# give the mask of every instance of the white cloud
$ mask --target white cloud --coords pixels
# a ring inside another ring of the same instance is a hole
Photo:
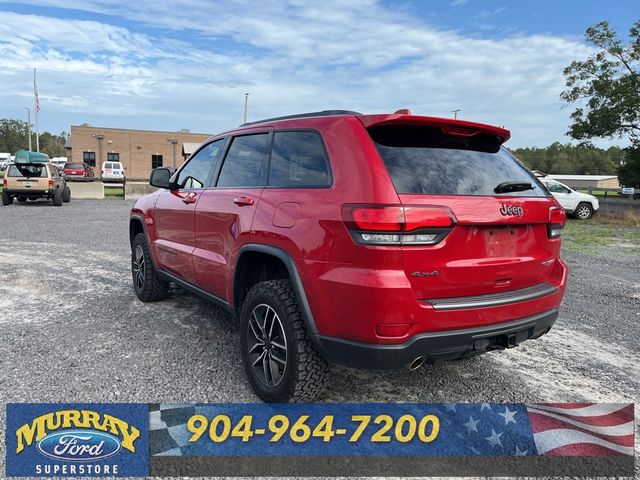
[[[235,0],[215,3],[204,0],[140,0],[126,5],[110,0],[96,0],[76,5],[54,0],[31,0],[31,4],[72,8],[124,18],[126,25],[154,25],[154,30],[126,28],[103,22],[53,18],[0,11],[0,56],[3,60],[3,84],[0,100],[6,110],[21,116],[30,91],[31,67],[38,67],[44,128],[58,130],[86,121],[113,126],[170,129],[183,127],[212,132],[233,127],[241,121],[243,94],[250,91],[250,118],[257,118],[317,109],[344,108],[370,112],[390,111],[407,106],[416,113],[449,116],[454,108],[462,109],[461,118],[504,125],[513,131],[513,145],[547,144],[557,140],[565,141],[569,110],[563,110],[557,97],[565,85],[561,70],[571,61],[589,54],[587,47],[576,40],[548,35],[519,36],[497,39],[470,38],[459,32],[434,27],[409,16],[406,10],[394,10],[373,0],[311,2],[266,0],[260,3]]]

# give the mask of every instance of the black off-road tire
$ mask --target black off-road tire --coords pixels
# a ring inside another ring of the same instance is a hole
[[[53,205],[56,206],[62,206],[63,202],[62,195],[62,191],[58,189],[54,191],[53,198]]]
[[[574,218],[581,220],[587,220],[592,217],[593,213],[593,208],[590,204],[586,202],[581,202],[576,208],[573,214]]]
[[[329,364],[314,347],[307,334],[295,291],[290,280],[270,280],[255,285],[247,295],[242,305],[240,316],[241,322],[241,351],[247,375],[254,390],[259,397],[266,402],[306,402],[315,400],[323,391],[329,374]],[[260,378],[259,369],[253,366],[250,350],[251,335],[249,323],[254,309],[265,305],[269,306],[278,315],[286,343],[286,365],[280,381],[276,386],[269,385]]]
[[[3,206],[7,206],[12,204],[14,199],[14,197],[4,192],[2,194],[2,202]]]
[[[169,283],[159,278],[158,273],[153,264],[144,232],[140,233],[134,237],[132,246],[131,263],[133,286],[137,297],[143,302],[154,302],[162,300],[168,296],[169,288]],[[143,258],[142,267],[142,271],[140,274],[140,258]]]
[[[68,186],[65,186],[63,190],[62,197],[63,204],[64,203],[69,203],[71,200],[71,192]]]

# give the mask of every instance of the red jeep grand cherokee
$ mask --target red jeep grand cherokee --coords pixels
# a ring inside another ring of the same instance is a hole
[[[393,114],[367,115],[344,111],[326,111],[259,121],[210,138],[174,175],[164,167],[152,171],[151,184],[161,189],[136,201],[130,220],[133,284],[140,301],[158,301],[167,295],[169,281],[229,309],[241,322],[241,350],[248,377],[256,393],[266,401],[310,401],[321,391],[331,362],[367,369],[417,368],[424,362],[458,358],[513,346],[547,333],[557,317],[566,284],[567,268],[559,256],[565,212],[535,176],[502,146],[511,134],[503,128],[457,120],[416,116],[403,109]]]

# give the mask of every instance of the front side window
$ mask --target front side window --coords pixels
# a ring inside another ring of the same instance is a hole
[[[545,184],[549,191],[553,193],[569,193],[571,192],[568,188],[561,184],[557,182],[545,182]]]
[[[158,168],[163,166],[163,156],[158,154],[155,154],[151,156],[152,158],[152,169],[154,168]]]
[[[95,152],[83,152],[83,162],[93,167],[96,166],[96,157]]]
[[[205,146],[190,158],[189,162],[182,168],[176,180],[178,187],[182,189],[195,189],[204,188],[207,184],[210,175],[213,170],[219,151],[223,144],[223,139],[211,143]]]
[[[224,161],[217,184],[218,187],[251,187],[260,186],[263,181],[266,154],[268,149],[269,137],[268,133],[255,134],[240,136],[234,138]]]
[[[278,187],[311,187],[328,186],[330,182],[328,162],[322,140],[318,133],[306,131],[275,132],[271,158],[268,185]]]

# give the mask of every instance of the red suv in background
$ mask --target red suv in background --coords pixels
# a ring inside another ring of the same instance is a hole
[[[66,163],[62,170],[66,178],[70,180],[76,180],[93,181],[95,178],[95,174],[92,168],[88,164],[84,163]]]
[[[249,124],[208,139],[173,176],[166,167],[153,170],[150,183],[161,190],[138,200],[131,211],[130,228],[133,279],[136,295],[143,301],[157,301],[167,296],[169,281],[228,308],[241,322],[241,350],[249,380],[257,394],[266,401],[310,401],[321,391],[331,362],[368,369],[417,368],[423,363],[463,357],[514,346],[547,333],[557,318],[568,271],[560,256],[560,236],[565,220],[564,210],[531,172],[502,145],[511,134],[502,128],[456,120],[411,115],[407,110],[374,116],[342,111],[326,111],[271,119]]]

